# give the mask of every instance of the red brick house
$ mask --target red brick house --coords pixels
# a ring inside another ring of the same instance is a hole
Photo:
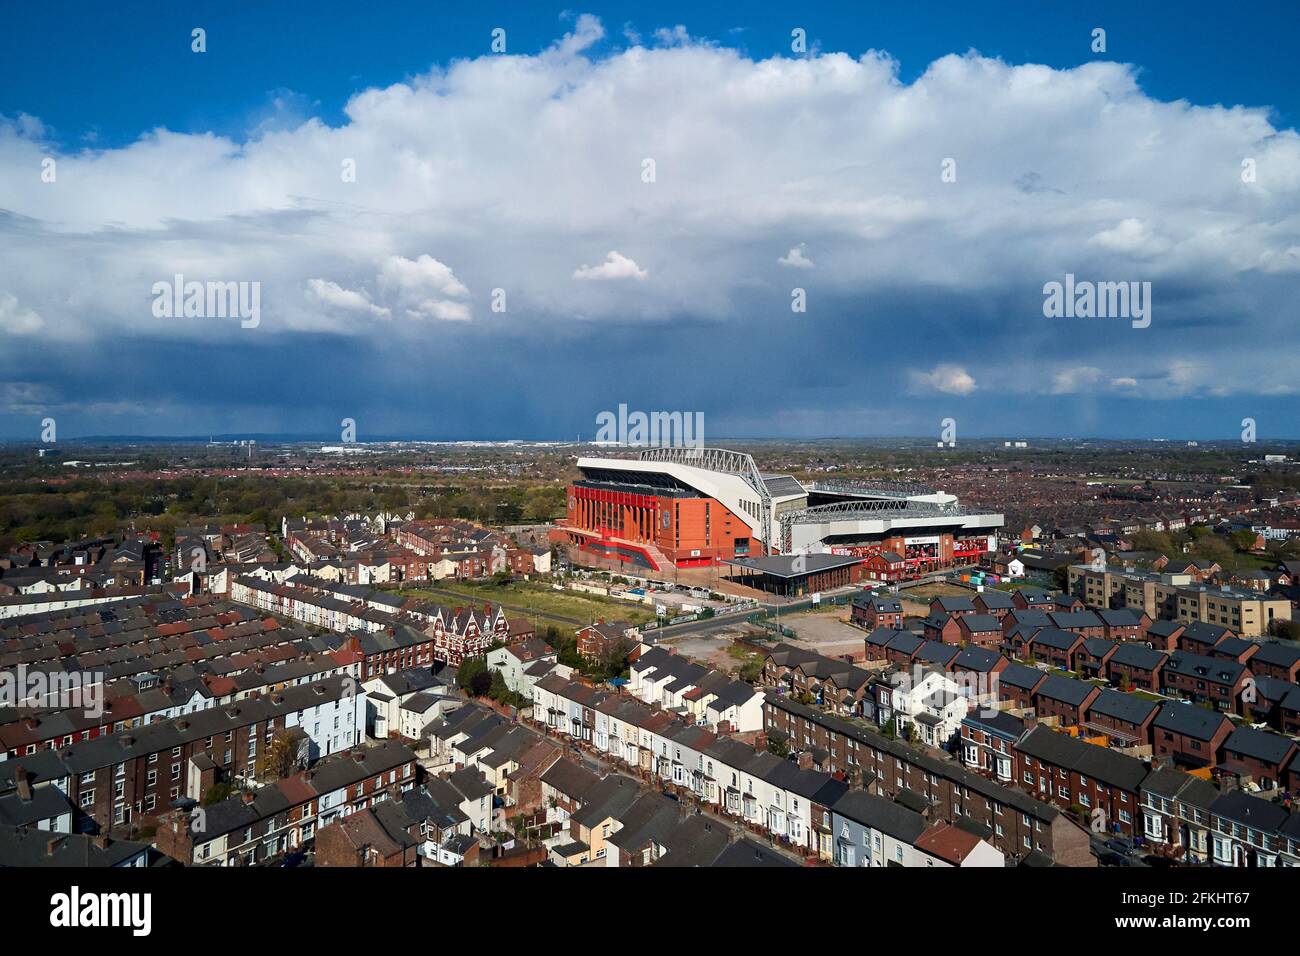
[[[1161,686],[1162,668],[1169,655],[1165,652],[1135,643],[1125,643],[1119,645],[1109,657],[1104,676],[1114,685],[1122,690],[1143,690],[1157,693]]]
[[[1000,647],[1002,636],[1000,622],[996,617],[986,614],[972,614],[957,617],[958,641],[963,644],[992,648]]]
[[[1191,704],[1178,702],[1168,702],[1161,705],[1160,710],[1152,724],[1152,743],[1155,756],[1171,756],[1177,764],[1192,768],[1214,766],[1221,746],[1234,729],[1231,722],[1224,714]]]
[[[899,629],[903,627],[904,615],[901,603],[897,599],[879,597],[873,594],[865,593],[854,597],[851,607],[851,622],[869,629],[884,628]]]

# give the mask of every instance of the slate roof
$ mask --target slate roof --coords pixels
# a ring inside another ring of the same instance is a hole
[[[1057,675],[1050,675],[1036,691],[1036,696],[1043,696],[1075,706],[1081,705],[1096,688],[1094,684]]]
[[[1135,793],[1148,772],[1142,761],[1106,747],[1090,744],[1040,724],[1034,727],[1016,746],[1018,750],[1054,766],[1067,768],[1111,786]]]
[[[1171,653],[1164,666],[1165,674],[1173,672],[1228,685],[1235,684],[1245,670],[1245,665],[1226,658],[1216,658],[1177,649]]]
[[[908,844],[914,844],[916,839],[925,831],[927,824],[921,815],[889,799],[861,790],[849,790],[842,795],[832,808],[834,813],[847,818],[863,826],[879,831]]]
[[[1161,706],[1155,701],[1151,701],[1137,695],[1126,693],[1110,688],[1104,688],[1089,707],[1090,714],[1097,714],[1141,726]]]
[[[1110,659],[1111,664],[1119,664],[1144,670],[1152,671],[1166,659],[1167,653],[1140,644],[1129,642],[1124,642],[1119,645]]]
[[[1228,719],[1223,714],[1185,702],[1170,701],[1162,704],[1153,724],[1155,728],[1168,731],[1202,741],[1210,741]]]
[[[1223,750],[1239,754],[1271,764],[1280,766],[1288,759],[1296,745],[1294,740],[1276,733],[1249,727],[1237,727],[1223,743]]]

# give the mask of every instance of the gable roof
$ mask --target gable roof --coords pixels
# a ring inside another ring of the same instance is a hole
[[[1230,723],[1224,714],[1189,703],[1174,701],[1169,701],[1162,704],[1153,724],[1154,727],[1202,741],[1211,741],[1226,723]]]

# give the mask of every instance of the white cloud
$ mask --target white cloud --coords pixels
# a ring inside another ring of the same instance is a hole
[[[383,262],[377,281],[381,290],[406,310],[408,317],[467,321],[471,316],[468,304],[455,300],[469,296],[469,290],[454,274],[449,266],[426,254],[422,254],[415,261],[401,256],[391,256]]]
[[[0,290],[0,332],[16,335],[32,335],[42,330],[45,324],[40,315],[33,310],[22,306],[14,295]]]
[[[778,259],[780,264],[788,267],[810,269],[814,267],[814,262],[810,259],[806,257],[803,251],[805,247],[805,243],[802,243],[790,249],[787,255]]]
[[[1202,107],[1153,99],[1138,86],[1136,68],[1101,60],[1062,70],[971,55],[941,56],[906,83],[888,53],[859,51],[754,59],[670,28],[654,47],[625,46],[593,17],[579,16],[568,34],[541,52],[461,58],[400,83],[356,91],[337,125],[310,117],[312,102],[284,94],[248,139],[150,129],[125,147],[58,149],[37,117],[0,118],[0,253],[6,266],[0,327],[88,343],[170,337],[228,339],[230,323],[160,323],[149,314],[149,287],[180,272],[195,280],[260,280],[264,314],[256,335],[371,332],[359,314],[469,319],[475,290],[506,288],[511,306],[499,322],[695,321],[736,324],[785,321],[790,300],[769,253],[804,238],[781,262],[792,269],[818,249],[809,320],[821,321],[826,302],[862,303],[882,290],[945,296],[945,307],[891,344],[899,367],[932,367],[934,345],[985,381],[998,356],[1014,354],[1023,368],[1059,361],[1102,370],[1106,379],[1138,376],[1137,393],[1168,396],[1214,388],[1260,392],[1283,378],[1259,374],[1259,342],[1268,343],[1271,368],[1300,366],[1294,319],[1300,264],[1300,136],[1274,126],[1267,106]],[[1053,324],[1041,317],[1041,286],[1068,273],[1089,279],[1151,279],[1158,304],[1151,330]],[[1146,373],[1152,356],[1172,353],[1182,320],[1215,321],[1214,374]],[[994,303],[996,317],[949,323],[953,313]],[[633,249],[648,270],[620,253],[573,271],[599,250]],[[958,157],[959,185],[941,183],[938,162]],[[39,183],[41,159],[58,159],[57,183]],[[1240,182],[1241,158],[1256,159],[1258,182]],[[656,160],[656,182],[640,181],[645,157]],[[343,159],[356,160],[356,182],[339,177]],[[574,282],[572,278],[649,278],[666,281]]]
[[[962,366],[944,363],[936,366],[929,372],[914,370],[909,373],[913,389],[919,391],[935,391],[947,394],[960,395],[968,395],[977,389],[977,382]]]
[[[691,42],[691,38],[685,26],[680,23],[671,28],[659,28],[654,31],[656,41],[663,46],[680,46],[687,45]]]
[[[367,314],[378,317],[387,317],[392,310],[373,304],[366,292],[344,289],[334,282],[313,277],[307,282],[308,293],[322,305],[347,311]]]
[[[1153,255],[1166,251],[1170,244],[1165,240],[1155,236],[1147,224],[1136,218],[1129,217],[1121,221],[1115,227],[1097,232],[1089,238],[1088,244],[1110,252],[1126,255]]]
[[[611,251],[607,254],[605,262],[597,266],[582,265],[574,271],[572,277],[579,280],[610,280],[632,278],[643,281],[649,273],[639,267],[635,261],[615,251]]]
[[[1089,366],[1081,366],[1057,370],[1052,376],[1050,393],[1060,395],[1095,390],[1105,377],[1101,369]]]

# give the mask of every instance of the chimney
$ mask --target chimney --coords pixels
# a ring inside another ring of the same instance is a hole
[[[241,799],[244,804],[253,804],[256,795],[251,791],[245,791],[241,793]]]
[[[799,752],[797,760],[799,768],[808,770],[813,768],[813,757],[810,751],[804,750]]]
[[[27,772],[22,765],[17,765],[14,770],[14,776],[17,792],[20,800],[27,802],[32,799],[32,789],[30,780]]]
[[[107,834],[101,833],[93,836],[93,842],[96,847],[102,849],[106,849],[109,845],[110,840]]]
[[[62,842],[64,838],[61,835],[51,837],[47,841],[47,854],[52,855]]]

